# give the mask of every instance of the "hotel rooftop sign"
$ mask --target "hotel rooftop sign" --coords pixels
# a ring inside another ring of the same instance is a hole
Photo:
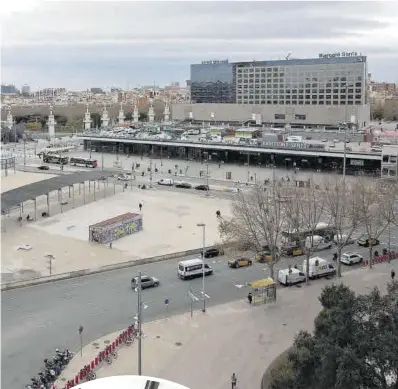
[[[326,145],[322,144],[315,144],[300,142],[262,142],[262,146],[270,148],[291,149],[311,149],[324,150]]]
[[[350,57],[358,57],[358,53],[356,52],[338,52],[336,53],[330,53],[322,54],[324,53],[319,54],[319,58],[331,58]]]

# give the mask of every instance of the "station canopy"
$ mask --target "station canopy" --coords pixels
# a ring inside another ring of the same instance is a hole
[[[68,174],[64,174],[41,181],[30,184],[5,192],[1,194],[1,205],[2,213],[13,208],[18,207],[23,203],[30,200],[33,200],[40,196],[45,195],[50,192],[64,188],[78,183],[82,183],[89,180],[93,181],[107,178],[114,175],[114,172],[104,171],[83,171],[85,172],[80,172]]]

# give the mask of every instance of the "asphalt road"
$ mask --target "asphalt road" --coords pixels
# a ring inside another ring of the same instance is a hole
[[[177,277],[177,264],[179,260],[173,260],[151,264],[37,286],[2,292],[2,374],[1,381],[2,387],[9,389],[20,389],[42,368],[43,358],[53,356],[55,348],[69,348],[76,351],[79,347],[78,326],[84,326],[83,341],[86,344],[108,333],[124,328],[132,322],[137,310],[137,297],[135,292],[130,289],[130,279],[141,271],[145,274],[156,276],[162,282],[158,288],[148,289],[143,292],[143,300],[147,307],[142,315],[145,321],[190,311],[190,300],[187,293],[191,287],[197,297],[201,297],[202,279],[183,281]],[[267,270],[264,264],[254,263],[252,267],[236,269],[228,268],[225,257],[218,257],[208,260],[214,270],[214,274],[206,278],[205,289],[210,298],[206,300],[208,306],[220,304],[243,298],[247,295],[248,289],[237,287],[253,280],[267,277]],[[367,249],[358,247],[355,243],[345,251],[357,251],[366,257]],[[326,250],[318,255],[331,260],[333,250]],[[203,301],[195,303],[196,314],[200,314]],[[297,257],[297,263],[301,264],[303,258]],[[283,268],[287,264],[281,263],[276,267]],[[166,310],[165,299],[170,301]],[[385,246],[379,245],[379,251]]]

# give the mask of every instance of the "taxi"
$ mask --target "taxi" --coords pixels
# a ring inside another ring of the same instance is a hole
[[[251,260],[247,258],[234,258],[236,259],[232,259],[228,260],[228,266],[232,268],[236,268],[250,266],[252,265],[252,260]]]

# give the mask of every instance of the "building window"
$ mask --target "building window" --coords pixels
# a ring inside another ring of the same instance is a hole
[[[347,105],[353,105],[353,101],[348,100],[347,103]]]
[[[338,101],[334,100],[333,103],[333,105],[339,105]]]
[[[340,100],[340,105],[346,105],[346,103],[343,99],[341,102]]]
[[[315,100],[317,99],[317,95],[312,95],[312,99]]]
[[[317,101],[315,100],[313,100],[311,104],[313,105],[317,105]]]
[[[299,105],[303,105],[304,102],[303,101],[299,101],[298,103]],[[293,106],[295,103],[296,102],[293,102]]]
[[[360,100],[356,100],[355,103],[355,105],[361,105],[362,104]]]
[[[310,105],[310,101],[308,99],[306,102],[305,100],[305,105]]]
[[[324,105],[324,102],[323,101],[319,101],[318,105],[319,104],[320,105]]]
[[[331,99],[331,95],[329,94],[330,95],[326,95],[326,99],[329,100]]]
[[[292,103],[292,105],[297,105],[297,101],[295,100],[293,100]],[[299,101],[299,104],[303,104],[303,101]]]
[[[273,105],[278,105],[278,101],[274,100],[273,103]]]
[[[331,105],[331,101],[329,100],[327,100],[326,103],[326,105]]]
[[[306,115],[304,114],[295,114],[295,120],[306,120]]]
[[[355,95],[355,99],[361,99],[361,95]]]
[[[275,114],[274,116],[275,120],[285,120],[285,114]]]

